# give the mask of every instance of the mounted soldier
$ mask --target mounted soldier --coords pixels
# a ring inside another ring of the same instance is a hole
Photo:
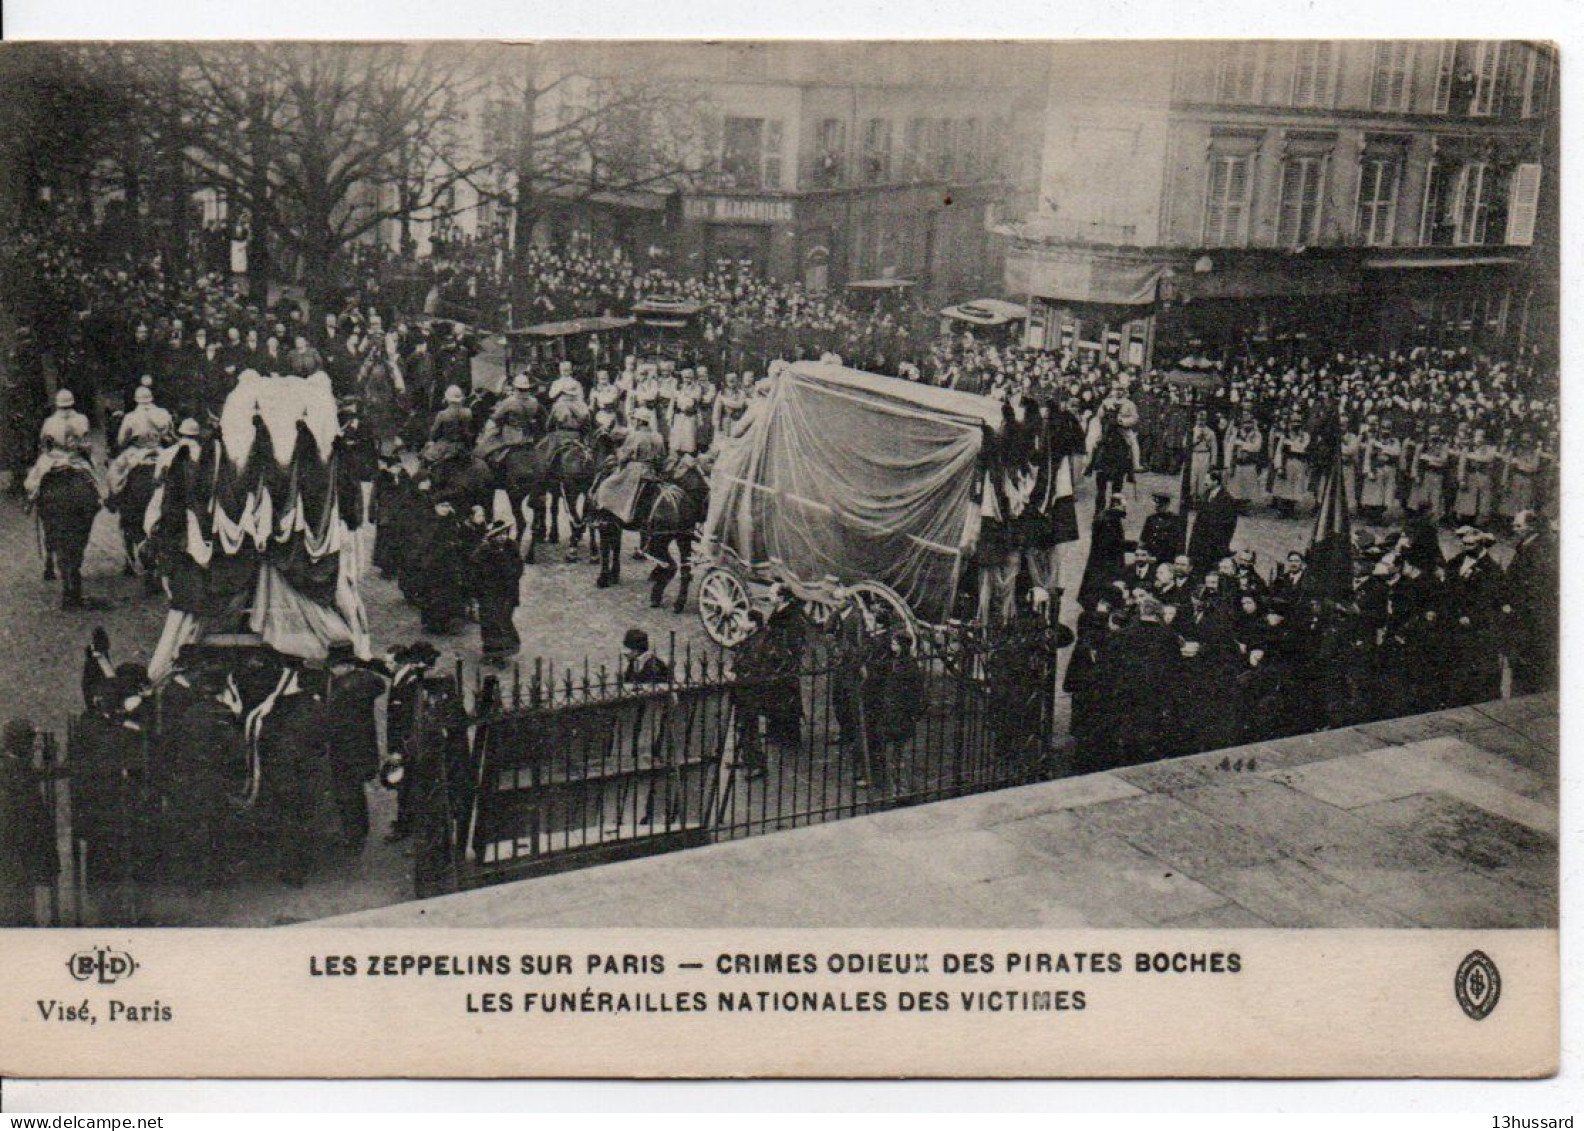
[[[493,467],[497,466],[502,454],[509,449],[529,443],[542,433],[545,417],[543,406],[533,394],[531,380],[527,373],[519,373],[512,381],[510,392],[496,403],[479,437],[476,453]]]
[[[108,508],[119,513],[126,559],[125,570],[129,576],[134,574],[139,550],[147,538],[144,527],[145,513],[154,491],[156,469],[162,449],[176,440],[174,422],[171,413],[155,403],[152,389],[147,378],[134,393],[135,407],[122,419],[117,436],[119,452],[108,466]],[[152,586],[152,570],[146,577]]]

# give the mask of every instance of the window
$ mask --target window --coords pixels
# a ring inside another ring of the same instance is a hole
[[[1431,161],[1427,173],[1425,195],[1420,224],[1420,244],[1426,246],[1443,246],[1451,243],[1454,228],[1449,207],[1449,168],[1442,163]]]
[[[892,142],[891,121],[883,118],[870,118],[865,125],[863,152],[863,176],[867,183],[882,183],[891,179],[891,156]]]
[[[1253,174],[1253,158],[1251,154],[1213,154],[1209,162],[1207,178],[1207,198],[1204,225],[1204,245],[1212,247],[1237,246],[1247,243]]]
[[[1216,78],[1216,100],[1225,103],[1249,103],[1255,101],[1261,45],[1246,41],[1234,41],[1222,45]]]
[[[1491,116],[1498,103],[1498,91],[1500,86],[1502,43],[1495,41],[1482,41],[1476,44],[1473,67],[1475,78],[1475,88],[1469,113],[1474,116]]]
[[[1392,156],[1366,154],[1360,166],[1356,229],[1359,240],[1367,246],[1389,246],[1395,242],[1395,225],[1401,169],[1401,160]]]
[[[779,189],[781,185],[782,163],[782,122],[772,119],[727,117],[724,122],[723,137],[722,172],[730,187],[753,189]]]
[[[952,124],[951,119],[939,119],[934,122],[931,136],[929,168],[931,175],[945,180],[951,176],[953,165],[951,148]]]
[[[837,186],[843,181],[847,147],[846,142],[846,122],[837,118],[826,118],[819,123],[813,179],[818,186]]]
[[[1505,238],[1505,242],[1511,245],[1528,246],[1532,245],[1538,214],[1539,193],[1541,182],[1541,165],[1537,163],[1522,163],[1517,166],[1512,175]]]
[[[1319,236],[1325,174],[1328,161],[1325,156],[1295,156],[1283,160],[1277,240],[1281,246],[1294,248],[1316,243]]]
[[[1552,84],[1554,80],[1555,60],[1549,48],[1539,44],[1528,43],[1519,46],[1524,56],[1523,62],[1521,115],[1526,118],[1538,116],[1547,112],[1550,108]]]
[[[903,160],[903,176],[908,179],[919,179],[923,174],[925,166],[925,152],[928,142],[928,120],[923,118],[913,118],[908,121],[904,135]]]
[[[1499,112],[1502,106],[1501,91],[1503,84],[1502,50],[1503,44],[1497,41],[1459,41],[1443,43],[1439,58],[1434,106],[1435,112],[1461,116],[1489,116]]]
[[[1459,174],[1452,199],[1454,220],[1452,243],[1459,246],[1484,244],[1491,203],[1489,189],[1489,166],[1481,160],[1464,164]]]
[[[1387,41],[1375,43],[1370,100],[1371,109],[1381,111],[1408,111],[1411,91],[1411,73],[1414,44],[1407,41]]]
[[[1295,106],[1325,106],[1331,104],[1335,69],[1335,45],[1329,41],[1305,41],[1294,44],[1294,61],[1290,94],[1290,103]]]

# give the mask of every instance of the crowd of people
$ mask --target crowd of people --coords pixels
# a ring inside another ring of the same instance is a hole
[[[1249,507],[1265,507],[1288,517],[1313,509],[1317,501],[1319,434],[1334,418],[1339,420],[1348,494],[1352,504],[1374,522],[1424,512],[1450,525],[1506,522],[1525,509],[1557,516],[1560,416],[1555,370],[1529,357],[1501,358],[1474,349],[1426,347],[1383,353],[1351,352],[1279,363],[1273,358],[1204,360],[1192,370],[1200,385],[1174,381],[1170,366],[1147,370],[1077,353],[998,346],[962,336],[944,338],[931,349],[920,379],[1004,399],[1014,393],[1067,402],[1087,425],[1121,389],[1136,448],[1136,469],[1176,475],[1188,466],[1189,495],[1201,495],[1211,468],[1227,472],[1235,494]]]
[[[1456,531],[1459,550],[1446,557],[1434,517],[1421,513],[1379,537],[1365,528],[1332,535],[1308,549],[1295,548],[1267,569],[1251,548],[1232,549],[1237,520],[1235,501],[1215,471],[1210,491],[1191,528],[1163,494],[1135,538],[1127,538],[1121,503],[1100,510],[1082,584],[1075,646],[1065,673],[1064,688],[1071,695],[1075,765],[1087,771],[1490,700],[1504,693],[1524,694],[1554,687],[1559,618],[1559,550],[1552,527],[1532,510],[1515,515],[1507,548],[1498,557],[1496,535],[1466,524]]]
[[[73,827],[95,884],[169,881],[179,876],[205,887],[236,880],[261,861],[289,885],[300,885],[330,849],[355,857],[371,832],[367,787],[377,779],[398,792],[398,813],[386,839],[402,842],[413,833],[412,762],[427,748],[412,741],[420,697],[429,722],[442,728],[457,721],[455,684],[435,670],[440,653],[425,640],[361,661],[346,650],[334,650],[326,660],[299,660],[263,649],[185,648],[172,671],[155,684],[138,662],[111,663],[109,635],[99,628],[84,651],[82,686],[84,709],[74,727],[71,746]],[[316,820],[320,796],[330,797],[334,829]]]
[[[605,438],[616,485],[600,504],[620,517],[622,472],[641,482],[672,460],[705,457],[745,429],[781,365],[724,350],[750,327],[791,327],[824,358],[1001,399],[1016,416],[1030,403],[1067,422],[1083,455],[1075,469],[1098,480],[1089,559],[1076,592],[1081,610],[1066,672],[1077,768],[1091,770],[1495,697],[1549,686],[1555,678],[1559,416],[1555,375],[1531,359],[1436,347],[1291,360],[1229,358],[1195,365],[1191,382],[1169,368],[1145,370],[1069,351],[1034,350],[959,333],[914,350],[903,317],[724,266],[681,278],[585,247],[530,252],[532,317],[548,320],[630,307],[658,293],[701,304],[701,341],[688,357],[655,359],[615,351],[584,368],[569,362],[512,368],[498,393],[474,390],[475,334],[459,323],[405,317],[363,286],[336,308],[312,310],[298,299],[256,304],[226,271],[175,269],[160,257],[92,259],[70,226],[29,237],[17,250],[32,273],[26,330],[12,365],[9,410],[34,437],[47,407],[43,357],[50,357],[61,385],[40,461],[87,461],[89,427],[103,428],[112,454],[103,489],[113,497],[131,468],[211,430],[240,373],[326,375],[342,404],[343,450],[356,462],[378,530],[371,560],[420,612],[426,634],[447,637],[476,620],[485,662],[501,663],[519,652],[520,514],[498,522],[493,507],[500,454],[555,432]],[[347,844],[368,833],[363,788],[382,763],[372,715],[381,697],[399,740],[399,686],[434,663],[428,643],[371,665],[339,656],[322,665],[250,659],[245,671],[193,657],[158,689],[177,749],[194,752],[161,768],[196,798],[243,790],[260,761],[292,766],[292,743],[326,726],[350,728],[336,765],[301,769],[338,780]],[[1296,523],[1293,550],[1269,572],[1235,536],[1240,518],[1263,506],[1291,519],[1313,511],[1334,468],[1360,525],[1343,551],[1351,589],[1319,584],[1332,565]],[[90,652],[83,691],[105,743],[134,741],[153,689],[137,670],[111,667],[97,644]],[[1148,471],[1181,477],[1132,538],[1120,489]],[[219,727],[239,753],[231,760],[196,764]],[[300,883],[307,859],[282,842],[283,875]],[[13,444],[13,484],[23,483],[35,450]],[[291,816],[308,802],[288,790],[276,807]],[[1454,526],[1460,551],[1445,558],[1440,537]]]

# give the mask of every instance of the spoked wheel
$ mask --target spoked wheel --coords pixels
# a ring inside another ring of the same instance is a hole
[[[867,613],[878,630],[889,636],[900,636],[905,638],[911,648],[917,646],[917,633],[912,615],[906,603],[894,590],[883,584],[876,582],[862,581],[851,586],[851,599],[857,602]]]
[[[736,574],[727,569],[713,567],[704,576],[699,584],[698,599],[699,614],[704,628],[711,639],[725,647],[735,647],[748,638],[752,631],[752,624],[749,618],[751,604],[747,588]]]

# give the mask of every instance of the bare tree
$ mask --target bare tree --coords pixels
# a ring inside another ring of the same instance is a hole
[[[532,230],[550,202],[577,204],[602,194],[642,191],[668,193],[689,186],[709,164],[710,99],[697,84],[643,73],[642,68],[618,68],[611,50],[576,44],[522,44],[491,47],[485,65],[490,127],[484,133],[482,160],[463,175],[482,197],[509,207],[513,216],[515,283],[525,284]]]
[[[254,240],[249,265],[257,286],[266,272],[262,255],[268,238],[296,256],[309,297],[322,301],[336,284],[336,260],[345,248],[387,222],[434,210],[452,185],[472,174],[478,166],[461,157],[459,131],[480,78],[473,49],[462,45],[254,44],[183,46],[184,91],[193,138],[187,154],[207,182],[221,187],[248,211]]]

